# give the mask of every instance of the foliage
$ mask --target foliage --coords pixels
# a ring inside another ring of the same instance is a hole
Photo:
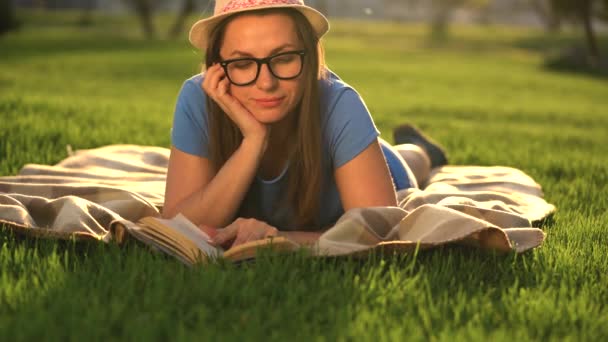
[[[608,0],[550,0],[553,9],[556,13],[564,18],[579,22],[583,27],[585,34],[588,58],[587,62],[593,67],[600,67],[602,63],[596,36],[593,26],[594,19],[608,19]],[[606,66],[608,69],[608,62]]]
[[[579,13],[587,7],[591,8],[591,13],[594,17],[601,18],[605,18],[608,14],[608,0],[550,0],[552,6],[554,10],[560,14],[561,16],[573,19],[579,19]]]

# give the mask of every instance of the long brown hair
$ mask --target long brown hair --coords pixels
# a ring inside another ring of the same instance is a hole
[[[322,170],[320,100],[319,80],[326,78],[323,49],[320,41],[316,36],[307,19],[299,11],[288,9],[266,9],[253,12],[246,12],[242,14],[237,14],[224,21],[211,32],[205,59],[206,69],[221,60],[220,51],[224,36],[225,28],[229,21],[240,15],[248,14],[263,15],[278,13],[286,14],[294,21],[299,39],[301,40],[307,53],[305,57],[302,76],[304,87],[302,97],[295,110],[297,116],[296,120],[295,145],[290,154],[287,191],[286,195],[288,204],[293,211],[295,225],[301,227],[314,225],[318,210]],[[239,129],[229,118],[215,101],[207,96],[207,109],[209,117],[210,133],[210,158],[216,170],[220,169],[241,144],[243,138]]]

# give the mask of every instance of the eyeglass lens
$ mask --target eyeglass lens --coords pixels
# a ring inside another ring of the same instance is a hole
[[[302,60],[302,56],[300,52],[285,52],[272,57],[265,62],[257,59],[242,59],[231,61],[226,64],[226,71],[231,82],[237,85],[244,85],[252,83],[256,80],[259,75],[260,69],[262,64],[267,64],[272,74],[279,79],[290,79],[299,76],[303,65]]]

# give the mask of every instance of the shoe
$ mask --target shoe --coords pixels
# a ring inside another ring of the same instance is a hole
[[[444,149],[430,138],[426,136],[414,126],[409,124],[406,124],[399,126],[393,130],[393,136],[395,144],[413,144],[419,146],[427,152],[431,162],[431,168],[442,166],[447,164],[447,158]]]

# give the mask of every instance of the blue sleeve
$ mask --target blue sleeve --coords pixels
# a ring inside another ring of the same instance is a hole
[[[338,168],[354,158],[369,146],[372,142],[376,141],[380,133],[377,129],[369,112],[365,104],[357,92],[350,88],[345,88],[338,96],[334,103],[333,108],[331,108],[327,119],[326,134],[329,144],[329,152],[331,155],[334,169]]]
[[[201,87],[202,77],[196,76],[186,81],[181,88],[176,104],[171,135],[172,145],[178,149],[186,153],[202,157],[208,158],[208,119],[206,111],[206,100],[205,95]]]

